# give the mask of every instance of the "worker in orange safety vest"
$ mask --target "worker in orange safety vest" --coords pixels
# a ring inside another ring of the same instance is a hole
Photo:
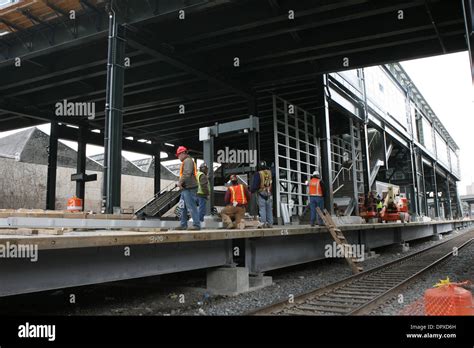
[[[244,229],[245,227],[245,223],[246,222],[242,221],[245,215],[247,205],[250,199],[250,193],[247,186],[248,185],[240,184],[238,180],[237,175],[233,174],[230,177],[230,185],[227,190],[225,197],[225,201],[226,205],[221,213],[222,220],[226,228],[231,229],[235,228]]]
[[[323,222],[317,213],[316,208],[319,207],[322,211],[324,208],[324,197],[321,179],[320,176],[319,171],[314,171],[312,175],[310,180],[305,183],[308,185],[309,196],[310,214],[310,220],[311,226],[315,226],[316,219],[319,225],[323,225]]]

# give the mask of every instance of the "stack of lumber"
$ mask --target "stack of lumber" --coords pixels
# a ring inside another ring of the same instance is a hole
[[[65,210],[53,210],[31,209],[0,209],[0,218],[17,217],[23,217],[46,218],[59,218],[88,219],[116,219],[129,220],[134,218],[134,215],[130,214],[98,214],[83,212],[72,212]]]

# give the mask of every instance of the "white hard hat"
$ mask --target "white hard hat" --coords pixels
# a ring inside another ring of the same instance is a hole
[[[319,176],[320,174],[318,170],[316,170],[311,174],[314,176]]]

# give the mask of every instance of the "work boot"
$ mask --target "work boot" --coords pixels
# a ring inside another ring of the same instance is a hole
[[[265,224],[264,223],[260,223],[257,227],[258,229],[262,229],[265,228]]]
[[[227,229],[233,229],[234,228],[234,224],[232,223],[228,223],[226,226]]]
[[[187,228],[187,230],[197,230],[195,231],[200,230],[200,227],[196,226],[194,226],[194,225],[192,226]]]
[[[273,228],[273,225],[269,223],[265,223],[265,228]]]
[[[237,223],[237,229],[245,229],[246,225],[244,221],[241,221],[241,223],[240,221],[238,225]]]
[[[186,230],[187,228],[187,226],[178,226],[180,227],[176,227],[175,230]]]

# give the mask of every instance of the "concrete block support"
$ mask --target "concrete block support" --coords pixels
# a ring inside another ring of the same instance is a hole
[[[223,295],[235,295],[249,291],[249,270],[245,267],[221,267],[223,268],[212,269],[207,272],[207,289],[214,294]]]

